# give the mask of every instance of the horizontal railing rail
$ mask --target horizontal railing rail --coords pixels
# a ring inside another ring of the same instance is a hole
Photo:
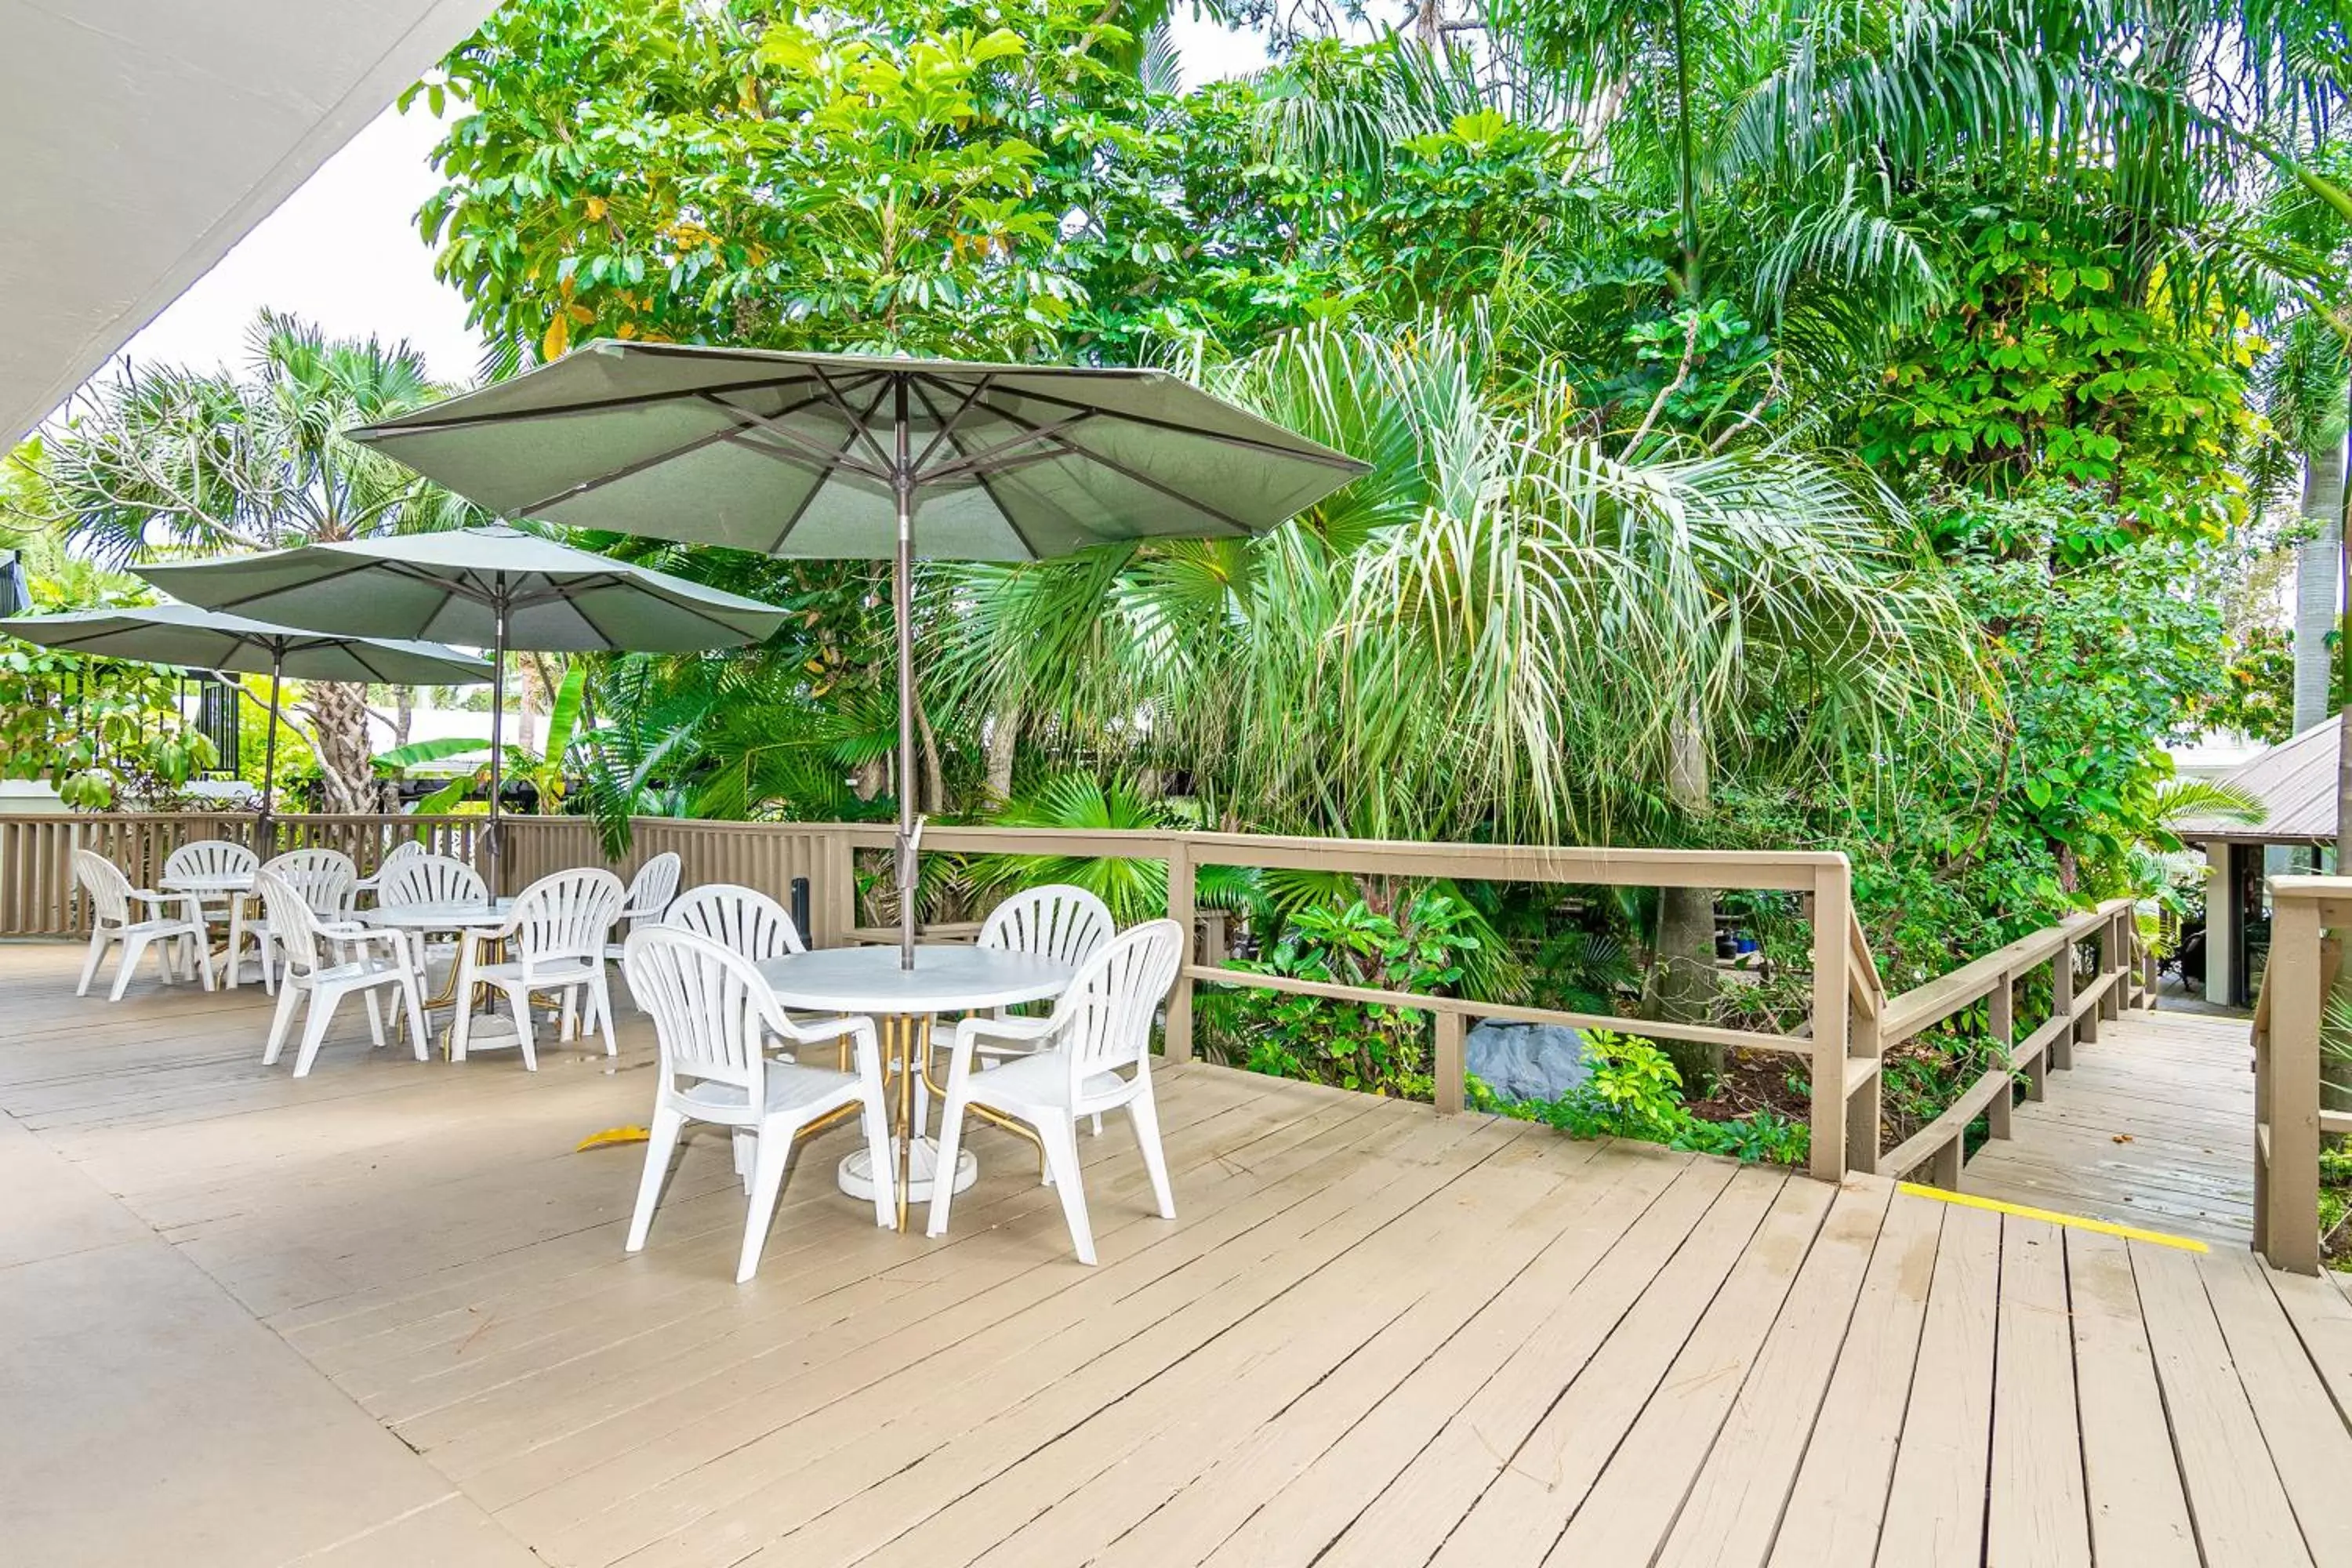
[[[2320,1267],[2318,1169],[2322,1138],[2352,1135],[2352,1111],[2329,1109],[2323,1100],[2322,1040],[2326,1000],[2335,987],[2343,957],[2339,931],[2352,925],[2352,877],[2289,876],[2269,880],[2273,914],[2270,949],[2252,1027],[2255,1090],[2253,1226],[2255,1245],[2273,1267],[2310,1275]]]
[[[1422,1012],[1430,1016],[1437,1107],[1456,1111],[1465,1100],[1467,1029],[1478,1018],[1635,1030],[1646,1037],[1792,1056],[1808,1063],[1812,1173],[1833,1180],[1849,1169],[1904,1172],[1927,1163],[1956,1181],[1966,1125],[1981,1112],[2005,1135],[2011,1073],[1987,1074],[1931,1125],[1881,1155],[1881,1059],[1889,1048],[1990,995],[1994,1030],[2037,1095],[2042,1060],[2063,1067],[2077,1030],[2091,1036],[2129,990],[2130,908],[2120,900],[2024,939],[1912,991],[1889,998],[1853,903],[1845,858],[1822,851],[1727,851],[1466,844],[1159,830],[1081,830],[930,826],[922,838],[925,851],[951,854],[1140,858],[1168,865],[1168,912],[1197,935],[1166,1010],[1166,1049],[1179,1060],[1192,1054],[1195,989],[1202,984],[1259,989]],[[1778,891],[1800,896],[1812,930],[1807,1022],[1794,1032],[1618,1016],[1307,980],[1232,966],[1224,961],[1224,916],[1198,907],[1197,876],[1202,866],[1339,872],[1371,878]],[[627,856],[606,858],[594,823],[583,817],[508,817],[501,869],[510,889],[549,871],[601,861],[625,876],[655,853],[679,853],[684,885],[726,880],[761,887],[793,903],[815,946],[895,939],[895,930],[859,923],[857,856],[894,843],[887,825],[635,819]],[[258,825],[249,812],[0,817],[0,936],[70,935],[87,928],[69,870],[73,847],[95,847],[151,884],[171,849],[194,837],[225,837],[252,843]],[[401,838],[421,838],[436,850],[478,858],[484,817],[297,814],[273,819],[270,851],[324,845],[350,854],[366,872]],[[2066,1004],[2019,1042],[2011,1019],[2017,982],[2046,963]],[[2098,976],[2078,989],[2069,954],[2091,935],[2102,943]],[[933,939],[969,940],[978,928],[968,921],[926,927]]]

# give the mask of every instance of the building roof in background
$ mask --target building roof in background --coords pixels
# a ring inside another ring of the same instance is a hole
[[[2334,840],[2337,833],[2337,777],[2341,718],[2322,722],[2215,778],[2214,783],[2231,785],[2263,802],[2268,814],[2259,825],[2192,818],[2178,830],[2185,840],[2301,844]]]

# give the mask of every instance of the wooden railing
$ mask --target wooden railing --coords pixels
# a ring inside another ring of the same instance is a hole
[[[1966,1156],[1966,1131],[1982,1114],[1994,1139],[2010,1137],[2013,1096],[2021,1082],[2028,1099],[2042,1099],[2046,1072],[2069,1068],[2075,1040],[2096,1040],[2100,1023],[2136,1001],[2143,971],[2135,960],[2136,929],[2131,900],[2118,898],[2019,940],[1887,1002],[1878,1019],[1876,1045],[1879,1054],[1977,1004],[1986,1001],[1988,1033],[2007,1057],[2006,1064],[1987,1069],[1937,1118],[1885,1154],[1865,1162],[1858,1137],[1852,1152],[1856,1168],[1902,1176],[1927,1167],[1932,1185],[1958,1190]],[[2044,1017],[2020,1040],[2016,1015],[2018,984],[2045,965],[2050,973],[2050,1002]],[[2088,980],[2079,978],[2076,959],[2081,943],[2096,939],[2097,963]]]
[[[1849,1169],[1900,1173],[1928,1164],[1946,1185],[1956,1182],[1966,1127],[1980,1112],[2006,1135],[2011,1072],[1989,1072],[1931,1125],[1881,1156],[1881,1064],[1885,1050],[1988,996],[1995,1032],[2037,1096],[2042,1061],[2063,1068],[2078,1029],[2089,1037],[2128,995],[2132,934],[2128,905],[2118,900],[2018,942],[1891,1000],[1853,907],[1847,861],[1838,853],[1551,847],[1158,831],[1093,831],[931,826],[923,837],[927,852],[1138,858],[1167,864],[1169,914],[1197,932],[1223,928],[1197,907],[1196,877],[1203,866],[1330,871],[1371,877],[1646,888],[1676,887],[1780,891],[1801,899],[1812,926],[1808,1024],[1795,1034],[1652,1020],[1316,982],[1227,967],[1213,934],[1182,970],[1166,1012],[1166,1049],[1179,1060],[1192,1054],[1194,990],[1202,984],[1276,991],[1425,1012],[1432,1017],[1435,1102],[1443,1112],[1464,1105],[1467,1029],[1478,1018],[1640,1030],[1643,1036],[1790,1055],[1808,1063],[1811,1173],[1834,1181]],[[857,923],[856,854],[890,847],[890,829],[870,825],[740,823],[637,818],[621,874],[664,849],[681,854],[683,885],[728,880],[762,888],[796,904],[817,946],[892,937]],[[150,886],[170,849],[196,837],[253,837],[250,814],[0,817],[0,935],[68,934],[84,928],[68,867],[73,847],[97,847]],[[398,838],[421,836],[436,849],[471,856],[483,817],[287,816],[275,820],[272,850],[320,844],[344,850],[366,871]],[[578,817],[508,818],[504,856],[507,884],[604,858],[591,822]],[[2063,1001],[2023,1041],[2011,1043],[2016,984],[2044,963]],[[2101,953],[2096,978],[2077,988],[2072,956],[2078,942],[2096,936]],[[932,928],[936,937],[970,936],[965,926]]]
[[[2323,1136],[2352,1134],[2352,1111],[2329,1109],[2322,1101],[2322,1036],[2326,1005],[2341,968],[2341,942],[2333,932],[2352,925],[2352,878],[2293,876],[2270,879],[2273,915],[2269,955],[2252,1024],[2255,1083],[2253,1228],[2256,1247],[2274,1268],[2316,1274],[2320,1262],[2317,1177]]]

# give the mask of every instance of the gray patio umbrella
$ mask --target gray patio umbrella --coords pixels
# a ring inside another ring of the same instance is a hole
[[[383,637],[427,637],[492,648],[490,853],[497,861],[502,776],[502,718],[505,654],[511,648],[548,651],[617,650],[681,652],[762,641],[782,625],[786,613],[768,605],[511,529],[493,527],[317,544],[215,562],[141,568],[142,574],[181,599],[215,608],[264,615],[297,626]]]
[[[1271,529],[1368,470],[1365,465],[1157,371],[987,363],[599,342],[530,373],[351,434],[502,515],[791,556],[895,559],[899,704],[898,869],[902,964],[912,967],[914,857],[911,568],[915,555],[1013,562],[1062,555],[1092,545],[1162,537],[1238,537]]]
[[[164,604],[0,619],[0,633],[54,648],[138,662],[269,676],[271,680],[261,815],[265,833],[273,807],[276,732],[283,679],[420,685],[471,684],[491,679],[488,663],[435,642],[383,639],[301,630],[184,604]]]

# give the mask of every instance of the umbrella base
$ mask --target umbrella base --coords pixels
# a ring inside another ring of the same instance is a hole
[[[916,1139],[908,1154],[909,1179],[907,1196],[909,1203],[926,1203],[930,1199],[937,1173],[938,1148],[935,1140],[927,1137]],[[870,1204],[874,1194],[870,1152],[862,1148],[844,1157],[837,1167],[837,1184],[843,1194]],[[969,1149],[959,1151],[952,1190],[960,1194],[971,1187],[977,1177],[977,1160]],[[900,1140],[894,1138],[891,1147],[894,1159],[899,1152]]]

